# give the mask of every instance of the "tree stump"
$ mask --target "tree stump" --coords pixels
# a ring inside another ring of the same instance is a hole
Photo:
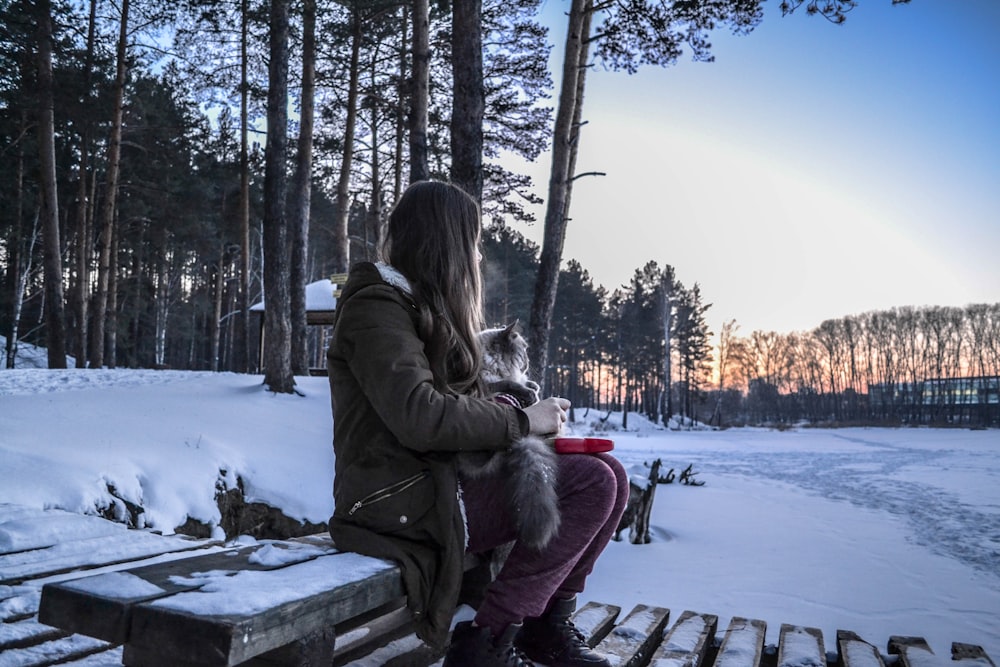
[[[619,524],[614,537],[616,541],[620,540],[622,531],[629,528],[629,539],[631,544],[648,544],[651,540],[649,532],[649,520],[659,476],[661,460],[657,459],[650,466],[650,472],[645,484],[639,485],[634,479],[630,481],[630,493],[627,505]]]

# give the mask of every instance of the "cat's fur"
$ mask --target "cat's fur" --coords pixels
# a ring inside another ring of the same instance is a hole
[[[489,475],[503,475],[505,479],[505,500],[518,531],[520,541],[538,550],[547,545],[555,535],[560,525],[560,516],[555,486],[557,465],[556,454],[551,446],[541,437],[530,435],[515,441],[509,450],[501,452],[465,452],[459,455],[459,468],[463,475],[473,478]],[[515,322],[509,326],[486,330],[480,333],[480,341],[483,352],[483,378],[494,395],[500,395],[508,402],[514,401],[522,408],[537,402],[539,386],[528,378],[527,341],[518,333]]]

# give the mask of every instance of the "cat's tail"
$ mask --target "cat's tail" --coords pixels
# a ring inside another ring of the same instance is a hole
[[[508,480],[506,486],[508,505],[511,509],[520,540],[528,546],[537,549],[542,549],[548,544],[558,531],[561,521],[556,490],[557,454],[542,438],[527,435],[514,443],[505,461]]]

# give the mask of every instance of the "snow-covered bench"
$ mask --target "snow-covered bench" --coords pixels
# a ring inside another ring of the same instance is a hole
[[[429,664],[442,657],[413,637],[399,569],[391,562],[338,551],[326,534],[308,537],[265,542],[175,558],[163,562],[68,579],[43,585],[37,615],[38,623],[77,636],[93,637],[109,646],[121,645],[121,663],[135,667],[227,667],[235,665],[342,665],[381,649],[386,657],[367,664],[379,664],[393,660],[406,665]],[[607,633],[619,608],[591,604],[578,612],[591,627],[591,633]],[[478,561],[469,559],[466,573],[475,576]]]
[[[237,665],[259,656],[277,664],[331,664],[335,636],[375,616],[398,617],[397,627],[405,625],[405,612],[391,613],[405,605],[399,568],[390,562],[337,551],[327,536],[263,543],[119,571],[115,571],[44,585],[37,617],[41,623],[124,646],[122,663],[135,666]]]
[[[346,665],[363,656],[362,665],[429,665],[440,659],[411,634],[399,569],[393,563],[337,551],[326,535],[229,547],[216,543],[198,543],[100,524],[104,532],[57,543],[13,542],[0,550],[0,667],[39,667],[58,664],[107,667],[120,662],[133,667],[229,667],[235,665]],[[718,616],[684,610],[670,627],[669,609],[639,604],[619,621],[620,607],[589,601],[573,618],[593,646],[618,665],[671,665],[689,667],[826,667],[831,664],[820,629],[784,624],[769,645],[765,643],[766,623],[734,616],[718,642]],[[883,653],[851,631],[837,631],[834,646],[837,667],[886,667]],[[920,637],[890,637],[887,652],[898,655],[899,667],[935,667],[947,664]],[[996,667],[980,646],[954,643],[950,667]],[[65,514],[53,518],[66,533]],[[144,564],[126,564],[133,559],[144,559]],[[97,567],[91,575],[79,570]]]

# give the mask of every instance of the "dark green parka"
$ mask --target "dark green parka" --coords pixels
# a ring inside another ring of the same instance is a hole
[[[436,383],[417,330],[418,312],[404,277],[389,266],[366,263],[355,265],[338,301],[333,335],[327,356],[334,422],[335,477],[334,482],[335,512],[330,521],[330,532],[338,548],[400,562],[410,610],[416,615],[418,636],[432,644],[441,646],[446,638],[461,585],[465,547],[465,529],[460,503],[455,453],[461,450],[504,450],[528,431],[526,415],[517,409],[484,399],[441,391]]]

